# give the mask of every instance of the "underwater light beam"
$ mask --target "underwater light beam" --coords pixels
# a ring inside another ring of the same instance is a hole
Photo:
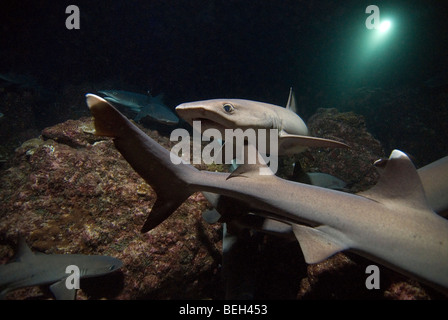
[[[391,21],[387,20],[386,20],[382,22],[379,27],[379,31],[383,33],[388,31],[390,29],[392,24]]]

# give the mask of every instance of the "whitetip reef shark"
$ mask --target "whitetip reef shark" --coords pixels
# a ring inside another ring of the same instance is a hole
[[[70,273],[66,273],[66,268],[72,265],[76,266],[80,269],[79,279],[105,275],[117,270],[122,267],[122,262],[118,259],[109,256],[93,255],[71,254],[53,254],[33,253],[27,245],[24,239],[21,236],[19,239],[17,252],[13,261],[4,265],[0,265],[0,298],[2,298],[9,292],[21,288],[40,285],[50,285],[50,289],[57,300],[72,300],[76,298],[76,289],[69,289],[66,285],[66,280]]]
[[[224,136],[226,129],[278,129],[278,155],[289,155],[304,151],[308,147],[332,147],[347,148],[348,146],[341,142],[333,140],[309,136],[308,128],[305,123],[296,113],[295,100],[291,89],[286,108],[262,102],[240,99],[214,99],[184,103],[179,105],[175,109],[179,116],[192,125],[194,121],[201,121],[201,132],[211,128],[216,129]]]
[[[247,207],[240,203],[232,204],[228,203],[233,200],[214,193],[203,192],[204,196],[213,205],[214,209],[204,211],[202,215],[205,221],[211,224],[220,221],[231,220],[234,225],[239,228],[247,228],[289,239],[295,239],[292,226],[286,223],[252,214],[246,214]],[[418,169],[417,172],[421,181],[429,207],[440,216],[444,217],[448,217],[448,155],[438,160]],[[344,190],[345,184],[344,182],[330,175],[327,177],[319,175],[315,177],[311,176],[308,184],[336,190]],[[381,170],[381,168],[387,160],[380,160],[375,162],[375,166]],[[322,178],[326,179],[322,182]],[[304,183],[306,182],[298,181]]]
[[[191,124],[197,120],[201,121],[201,127],[202,131],[210,128],[217,129],[223,134],[225,129],[248,129],[271,129],[275,128],[279,130],[280,143],[279,144],[280,154],[291,154],[304,151],[306,147],[300,144],[312,145],[318,147],[348,147],[347,145],[334,141],[311,137],[302,137],[308,134],[308,128],[302,119],[297,115],[295,97],[291,87],[286,108],[259,102],[237,99],[216,99],[204,101],[184,103],[176,107],[176,111],[183,119]],[[328,188],[342,190],[347,184],[343,181],[326,173],[306,173],[301,170],[300,163],[296,163],[294,169],[294,180],[297,181]],[[206,221],[213,222],[219,221],[222,215],[232,216],[229,211],[235,211],[234,206],[227,205],[220,211],[226,211],[220,213],[215,210],[208,211],[203,216]],[[209,202],[221,206],[223,202],[232,201],[232,199],[225,198],[205,192],[203,192]],[[271,224],[277,230],[278,223],[265,220],[264,226],[267,232],[271,232]],[[289,137],[289,142],[294,142],[293,145],[282,142],[281,137],[285,135]],[[256,216],[249,219],[242,219],[246,221],[261,221]],[[291,138],[290,132],[300,135],[298,139]],[[234,165],[230,168],[234,170],[238,167]],[[286,228],[293,230],[287,224]]]
[[[252,213],[291,225],[307,263],[320,262],[340,251],[349,250],[404,274],[415,278],[444,292],[448,292],[448,221],[432,211],[427,202],[420,178],[410,159],[402,151],[394,150],[385,164],[379,182],[369,190],[356,194],[351,194],[285,180],[273,175],[259,175],[259,165],[244,164],[231,174],[201,171],[182,161],[176,165],[171,162],[170,153],[142,131],[105,100],[92,94],[86,94],[87,103],[93,116],[97,135],[113,137],[114,145],[135,171],[153,187],[157,194],[157,200],[141,231],[147,232],[162,222],[195,191],[206,191],[234,198],[247,205]]]
[[[180,119],[162,102],[162,94],[155,97],[148,95],[121,90],[101,90],[100,93],[106,96],[104,99],[110,102],[117,103],[125,106],[138,113],[134,119],[134,121],[139,121],[146,116],[148,116],[152,119],[163,124],[170,125],[174,125],[178,123]]]

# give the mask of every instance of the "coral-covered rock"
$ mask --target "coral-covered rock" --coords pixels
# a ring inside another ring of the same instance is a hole
[[[341,113],[334,109],[320,109],[308,120],[309,135],[324,138],[345,142],[350,148],[310,148],[304,153],[288,157],[284,157],[280,159],[281,166],[279,170],[279,175],[283,177],[290,178],[292,175],[294,163],[300,163],[304,172],[319,172],[329,174],[343,180],[348,184],[347,191],[354,192],[358,192],[366,189],[375,184],[378,178],[378,174],[373,164],[377,160],[385,156],[381,144],[367,131],[363,117],[350,112],[345,113]]]
[[[377,160],[385,157],[384,152],[380,142],[373,137],[367,130],[363,117],[352,112],[340,113],[335,109],[320,109],[309,119],[308,124],[311,135],[331,139],[336,139],[345,143],[351,148],[347,149],[318,149],[310,150],[312,162],[308,158],[305,162],[305,166],[309,166],[312,171],[317,171],[327,173],[335,176],[343,180],[348,183],[352,192],[357,192],[366,189],[375,184],[378,178],[378,174],[373,164]]]
[[[200,193],[193,194],[173,215],[152,231],[141,235],[140,230],[158,195],[134,171],[118,152],[110,139],[92,136],[92,118],[83,118],[77,121],[68,121],[45,129],[40,137],[28,141],[16,150],[12,166],[0,175],[0,263],[6,263],[13,256],[13,246],[19,233],[24,235],[33,250],[48,253],[75,253],[109,255],[121,259],[124,264],[120,271],[103,277],[82,280],[78,299],[123,299],[224,298],[221,280],[221,224],[207,225],[200,216],[209,205]],[[305,299],[345,299],[349,298],[414,299],[443,298],[440,294],[381,266],[381,290],[368,290],[365,286],[366,274],[364,269],[373,262],[351,253],[340,253],[318,264],[306,266],[298,242],[287,242],[273,236],[255,234],[251,239],[257,242],[251,275],[257,279],[253,297],[264,299],[294,298]],[[329,173],[349,182],[350,193],[363,190],[374,184],[377,177],[372,161],[384,156],[381,146],[366,130],[362,117],[351,113],[339,113],[333,109],[322,109],[308,121],[312,135],[341,140],[350,145],[351,149],[312,149],[305,155],[297,156],[306,170]],[[50,292],[34,287],[8,293],[8,299],[21,299],[30,297],[51,298]],[[146,130],[149,135],[168,150],[174,143],[154,132]],[[211,169],[203,164],[200,169]],[[221,170],[222,166],[212,167]]]
[[[123,260],[124,265],[120,272],[122,280],[116,275],[97,280],[95,278],[83,280],[89,290],[78,293],[80,299],[104,297],[122,299],[161,298],[213,298],[216,291],[209,290],[220,279],[217,274],[221,248],[220,225],[210,226],[202,221],[201,212],[208,205],[204,198],[193,195],[167,220],[149,233],[141,234],[140,230],[157,197],[154,191],[134,171],[116,150],[111,140],[91,135],[92,121],[89,117],[78,121],[71,120],[44,130],[40,138],[28,141],[16,150],[15,165],[2,173],[0,180],[0,263],[6,263],[13,254],[13,246],[18,234],[24,235],[32,250],[48,253],[73,253],[109,255]],[[40,294],[36,287],[9,293],[8,298],[22,298]],[[166,147],[170,142],[154,133],[149,133]],[[46,291],[44,297],[52,297]]]

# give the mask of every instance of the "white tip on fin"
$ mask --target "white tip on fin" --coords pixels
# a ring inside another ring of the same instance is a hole
[[[86,94],[86,101],[89,108],[91,108],[95,105],[99,103],[107,103],[107,101],[101,97],[94,94]]]
[[[398,150],[393,150],[389,158],[381,170],[381,175],[377,185],[366,191],[358,194],[384,204],[389,203],[399,204],[405,207],[427,211],[431,211],[426,199],[422,185],[416,169],[412,162],[406,154]]]
[[[286,105],[286,109],[288,109],[292,111],[297,114],[297,109],[296,102],[294,94],[292,87],[290,89],[288,100]]]
[[[86,102],[94,119],[95,130],[95,134],[100,136],[117,137],[119,130],[122,130],[123,127],[120,122],[127,121],[109,102],[102,98],[96,95],[92,94],[86,94]]]

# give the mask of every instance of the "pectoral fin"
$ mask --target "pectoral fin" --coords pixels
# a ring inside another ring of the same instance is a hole
[[[337,141],[329,139],[307,136],[295,135],[286,133],[283,131],[279,133],[279,154],[293,154],[297,152],[297,150],[302,151],[307,147],[333,148],[350,148],[347,144]]]
[[[294,233],[299,243],[305,258],[305,260],[308,264],[312,264],[320,262],[341,251],[349,248],[349,246],[344,244],[339,240],[334,237],[334,235],[331,235],[335,230],[325,226],[322,226],[315,228],[296,224],[292,225]]]
[[[57,300],[74,300],[76,297],[76,289],[68,289],[66,285],[66,279],[63,279],[51,285],[50,288],[51,291]]]

